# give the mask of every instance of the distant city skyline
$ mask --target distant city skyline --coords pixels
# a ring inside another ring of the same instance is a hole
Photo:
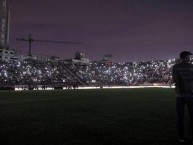
[[[32,42],[32,53],[48,55],[55,55],[61,57],[61,59],[66,59],[74,57],[74,53],[77,51],[85,53],[86,57],[92,61],[102,59],[105,54],[112,54],[113,58],[113,62],[119,62],[142,61],[157,60],[173,58],[177,58],[180,52],[184,50],[193,51],[193,0],[188,0],[184,1],[178,0],[114,0],[95,0],[97,1],[83,0],[79,1],[75,0],[54,0],[56,1],[46,0],[36,1],[30,0],[29,1],[22,0],[18,1],[11,1],[10,41],[10,48],[15,49],[18,51],[27,52],[28,50],[28,43],[26,42],[17,41],[16,38],[27,38],[30,33],[34,39],[77,42],[83,42],[82,45],[44,43],[36,42]]]

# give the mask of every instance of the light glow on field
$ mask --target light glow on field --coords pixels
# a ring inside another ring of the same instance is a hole
[[[174,88],[174,86],[155,86],[151,85],[153,86],[112,86],[108,87],[110,86],[106,86],[100,87],[101,86],[95,87],[91,87],[93,86],[87,87],[78,87],[78,89],[119,89],[123,88],[125,89],[140,88]],[[15,91],[18,91],[29,90],[29,89],[25,87],[21,88],[23,87],[17,87],[16,86]],[[44,89],[46,90],[54,90],[54,88],[49,87],[47,88]],[[43,89],[41,87],[37,89],[33,89],[36,90],[45,90]],[[70,90],[65,88],[67,87],[63,87],[63,90]]]
[[[29,90],[27,87],[15,87],[15,91],[20,91]],[[44,89],[42,87],[38,87],[38,89],[36,88],[33,90],[54,90],[54,88],[48,87]]]
[[[77,89],[103,89],[101,88],[108,89],[117,89],[124,88],[128,89],[133,88],[174,88],[174,86],[111,86],[113,87],[103,86],[105,87],[100,88],[102,87],[80,87]]]

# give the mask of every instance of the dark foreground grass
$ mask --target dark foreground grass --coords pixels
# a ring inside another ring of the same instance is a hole
[[[166,145],[177,144],[176,118],[175,107],[175,95],[173,89],[155,89],[119,89],[83,90],[43,91],[24,91],[20,92],[6,91],[0,91],[0,145],[14,145]]]

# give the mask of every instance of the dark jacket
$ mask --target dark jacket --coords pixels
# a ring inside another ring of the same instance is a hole
[[[175,89],[177,94],[193,94],[193,64],[189,63],[185,61],[181,61],[183,62],[174,65],[173,67],[172,74],[173,80],[175,84]]]

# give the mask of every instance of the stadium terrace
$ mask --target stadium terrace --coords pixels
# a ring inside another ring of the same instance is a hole
[[[101,87],[99,88],[107,87],[122,86],[126,87],[133,86],[172,86],[171,76],[171,72],[172,66],[176,63],[176,59],[156,61],[143,62],[115,63],[110,64],[100,63],[90,63],[85,65],[75,64],[68,64],[58,61],[52,61],[38,60],[30,58],[23,61],[14,61],[8,62],[0,61],[0,88],[3,89],[37,90],[60,89],[66,88],[66,89],[82,87]],[[191,59],[191,63],[193,62]]]

